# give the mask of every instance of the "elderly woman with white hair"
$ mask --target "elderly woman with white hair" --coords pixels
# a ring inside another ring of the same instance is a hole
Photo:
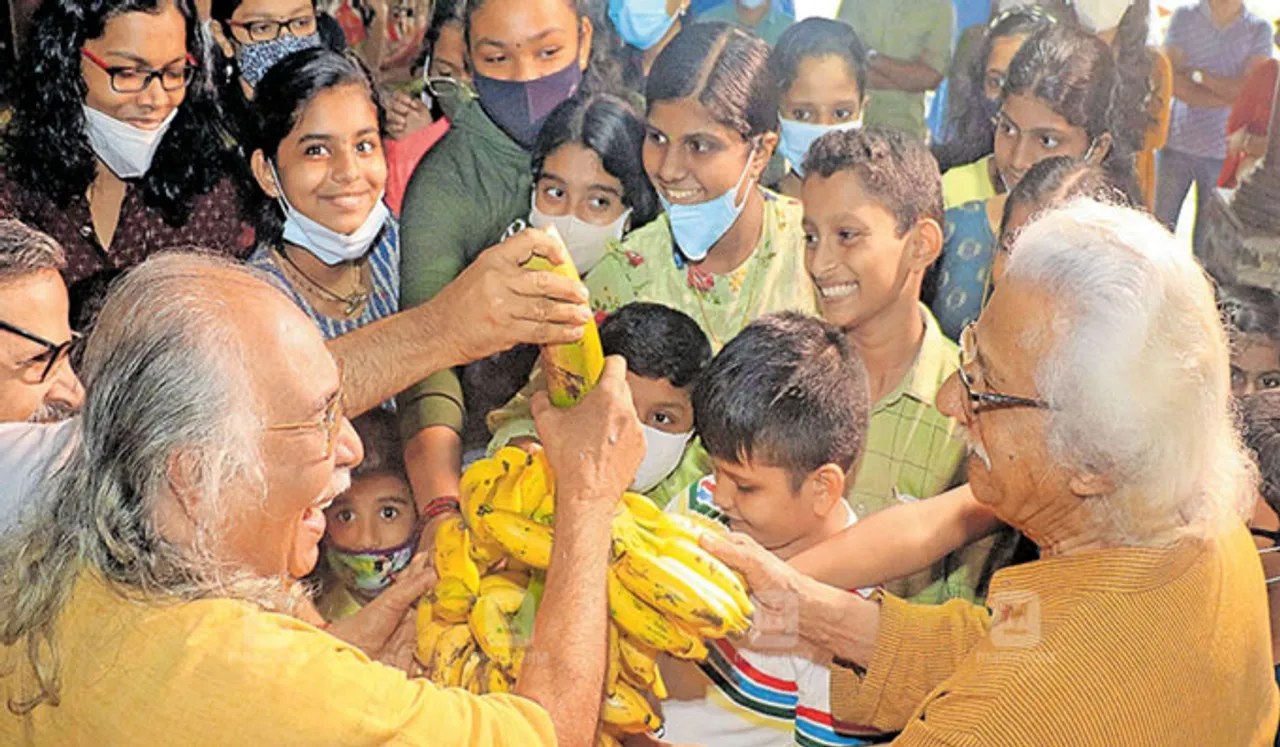
[[[959,421],[972,445],[967,469],[975,497],[1037,544],[1041,559],[996,573],[985,608],[955,601],[939,607],[913,606],[887,594],[864,600],[800,575],[740,535],[706,541],[715,552],[745,573],[760,602],[757,640],[766,645],[769,632],[792,631],[833,654],[832,705],[836,719],[901,733],[894,745],[1068,745],[1271,744],[1280,712],[1280,698],[1273,678],[1263,573],[1244,521],[1253,507],[1255,472],[1239,441],[1232,418],[1227,344],[1208,278],[1153,219],[1132,210],[1081,200],[1046,214],[1025,228],[985,312],[962,336],[962,368],[939,393],[939,407]]]

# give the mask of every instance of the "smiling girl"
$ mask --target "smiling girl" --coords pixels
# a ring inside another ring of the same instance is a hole
[[[13,217],[52,236],[65,250],[68,263],[62,274],[69,285],[102,271],[128,269],[159,250],[196,245],[221,253],[242,255],[247,246],[235,191],[224,170],[226,155],[217,133],[218,111],[208,91],[204,38],[191,0],[46,0],[35,13],[21,66],[6,73],[14,116],[5,134],[6,163],[0,169],[0,217]]]
[[[611,248],[586,278],[593,308],[608,313],[634,300],[658,302],[685,312],[699,323],[717,351],[757,316],[782,309],[816,312],[815,292],[805,270],[801,204],[761,188],[757,183],[778,141],[778,96],[767,70],[768,47],[760,39],[724,23],[693,24],[679,33],[657,58],[647,84],[647,133],[643,149],[644,166],[666,213]]]
[[[367,73],[354,59],[323,48],[299,52],[281,61],[258,85],[263,95],[254,101],[256,139],[252,143],[251,168],[260,191],[259,246],[248,262],[276,277],[295,302],[315,321],[326,338],[334,338],[398,311],[399,247],[397,225],[383,202],[387,170],[381,136],[382,111]]]

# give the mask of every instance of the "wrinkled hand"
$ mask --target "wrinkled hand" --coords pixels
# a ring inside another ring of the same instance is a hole
[[[573,342],[582,338],[584,326],[591,318],[586,289],[581,282],[546,271],[532,272],[520,266],[535,255],[543,256],[554,264],[561,264],[569,259],[562,246],[539,230],[528,229],[486,250],[432,301],[454,316],[448,332],[462,360],[472,361],[509,349],[520,343],[549,344]]]
[[[750,649],[760,651],[791,651],[801,644],[800,617],[803,588],[810,580],[745,534],[735,532],[722,536],[705,531],[700,540],[703,547],[743,576],[750,591],[755,607],[751,628],[746,635],[746,644]]]
[[[626,379],[626,364],[622,358],[615,356],[607,359],[599,383],[582,401],[573,407],[563,409],[553,406],[545,392],[536,393],[531,406],[541,443],[556,474],[558,502],[562,495],[570,502],[575,496],[612,507],[631,484],[645,453],[645,442]]]
[[[429,108],[418,98],[412,97],[402,91],[394,91],[385,99],[387,103],[386,110],[387,134],[393,139],[399,140],[431,124],[432,121]]]
[[[413,674],[415,665],[414,656],[416,643],[415,606],[424,593],[436,583],[437,576],[430,566],[430,556],[419,552],[389,587],[362,609],[351,616],[330,625],[327,631],[338,638],[359,648],[373,659]]]

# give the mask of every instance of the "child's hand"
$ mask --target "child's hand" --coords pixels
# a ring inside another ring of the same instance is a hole
[[[430,566],[430,556],[419,553],[381,594],[362,609],[346,619],[334,623],[327,629],[331,634],[361,649],[371,658],[412,674],[416,639],[414,607],[423,594],[437,582],[437,575]]]

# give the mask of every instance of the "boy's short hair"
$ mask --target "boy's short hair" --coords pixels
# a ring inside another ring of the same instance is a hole
[[[795,490],[807,476],[824,464],[834,463],[847,472],[855,465],[863,449],[869,420],[869,396],[866,370],[838,329],[814,317],[795,312],[782,312],[764,316],[749,325],[713,359],[693,393],[695,428],[710,456],[735,463],[755,462],[788,470]]]
[[[353,477],[361,477],[387,473],[405,477],[406,471],[403,456],[403,446],[399,434],[397,421],[394,415],[381,408],[375,408],[354,419],[352,425],[360,438],[364,449],[364,459],[352,472]]]
[[[1263,499],[1272,510],[1280,514],[1280,390],[1267,390],[1244,397],[1240,402],[1240,418],[1245,444],[1255,458],[1261,475],[1260,490]]]
[[[619,355],[626,360],[629,371],[647,379],[666,379],[673,387],[684,388],[692,384],[711,361],[712,354],[709,342],[704,332],[692,318],[680,311],[660,304],[635,302],[623,306],[604,320],[599,329],[604,355]]]
[[[944,215],[941,176],[936,159],[919,137],[897,131],[871,127],[857,130],[834,131],[825,134],[814,143],[804,161],[803,170],[807,177],[816,174],[826,179],[840,171],[852,171],[857,174],[865,193],[895,216],[899,237],[922,219],[934,219],[941,227]]]

